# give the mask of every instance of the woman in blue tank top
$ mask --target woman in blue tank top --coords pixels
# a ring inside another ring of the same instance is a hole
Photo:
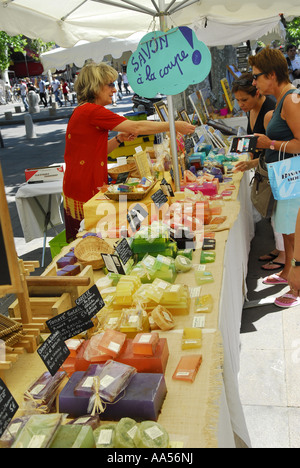
[[[277,102],[275,110],[267,128],[266,135],[258,134],[257,148],[266,149],[265,156],[266,163],[278,161],[280,148],[287,142],[285,158],[289,158],[300,152],[300,99],[299,92],[290,82],[286,60],[281,51],[267,47],[258,54],[249,58],[249,62],[252,67],[253,82],[261,94],[274,96]],[[264,284],[288,284],[287,280],[292,263],[294,248],[294,237],[297,216],[300,205],[300,198],[295,198],[291,200],[278,201],[273,215],[275,230],[283,234],[286,260],[284,268],[280,273],[272,275],[264,280]],[[289,292],[275,299],[275,304],[285,308],[300,305],[299,291],[290,290]]]

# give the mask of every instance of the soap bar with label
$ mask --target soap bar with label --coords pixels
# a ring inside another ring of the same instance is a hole
[[[99,349],[105,353],[111,355],[114,359],[119,354],[127,338],[126,334],[120,332],[115,330],[106,330],[99,341],[98,345]]]
[[[53,441],[50,446],[50,448],[95,448],[95,442],[92,428],[90,426],[72,425],[63,425],[59,427],[56,433]]]
[[[199,265],[197,269],[195,269],[195,278],[197,285],[203,285],[214,282],[214,279],[212,273],[208,271],[206,271],[205,266],[206,265]]]
[[[110,424],[104,424],[99,427],[95,430],[94,431],[94,437],[96,445],[96,448],[114,448],[114,435],[116,426],[117,425],[112,423]]]
[[[202,264],[212,263],[215,262],[216,255],[215,251],[201,251],[200,262]]]
[[[135,448],[136,446],[134,440],[136,432],[138,428],[136,421],[130,418],[122,418],[118,423],[115,430],[114,435],[114,440],[113,438],[115,448]]]
[[[61,424],[62,420],[62,415],[56,413],[54,414],[35,414],[30,417],[26,424],[23,428],[19,433],[15,441],[12,446],[12,448],[48,448],[52,441],[58,428]]]
[[[202,330],[199,328],[186,328],[183,330],[182,341],[182,350],[197,348],[201,348],[202,344]]]
[[[144,421],[139,424],[137,432],[135,436],[135,441],[137,448],[150,448],[154,449],[169,448],[169,436],[166,430],[159,424],[152,421]]]
[[[166,338],[159,338],[154,354],[152,356],[135,354],[133,352],[133,340],[128,339],[120,355],[116,358],[118,362],[122,362],[123,363],[134,367],[140,373],[157,373],[164,374],[165,372],[169,356],[169,350]]]
[[[202,362],[202,355],[186,355],[181,358],[172,377],[175,380],[181,380],[190,382],[194,382],[196,376]]]
[[[198,313],[208,313],[212,312],[213,306],[213,299],[212,295],[208,294],[207,295],[203,295],[196,299],[195,304],[195,312]]]
[[[152,310],[151,315],[154,321],[158,326],[160,329],[165,331],[174,328],[175,324],[172,314],[164,307],[160,305],[159,305],[154,309]]]
[[[154,332],[152,333],[138,333],[134,339],[133,338],[132,344],[133,354],[152,356],[154,355],[157,345],[159,341],[159,334]]]

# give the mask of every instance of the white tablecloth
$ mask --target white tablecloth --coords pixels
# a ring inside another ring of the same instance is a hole
[[[16,204],[19,217],[24,236],[26,242],[30,242],[34,239],[39,238],[44,236],[45,224],[45,215],[36,202],[35,197],[39,202],[46,213],[48,209],[49,196],[51,195],[51,215],[50,220],[54,226],[61,224],[63,221],[61,215],[60,206],[62,202],[62,179],[57,181],[41,183],[31,184],[26,183],[20,187],[16,195]]]

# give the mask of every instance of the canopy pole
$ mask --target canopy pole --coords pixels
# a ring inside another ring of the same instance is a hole
[[[171,154],[173,165],[174,180],[175,186],[175,191],[180,191],[180,181],[179,168],[177,148],[176,133],[173,102],[172,97],[173,96],[169,95],[167,96],[168,112],[169,118],[170,136],[171,150]],[[167,33],[166,15],[162,14],[160,16],[160,30]],[[160,10],[163,14],[165,11],[165,0],[159,0],[159,4]]]

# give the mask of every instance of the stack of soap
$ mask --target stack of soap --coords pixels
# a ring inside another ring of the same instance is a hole
[[[98,334],[94,335],[87,341],[87,345],[85,348],[83,356],[85,360],[89,362],[100,363],[104,363],[108,360],[112,359],[113,355],[113,353],[109,351],[105,351],[99,347],[103,337],[103,333]]]
[[[186,285],[175,284],[171,286],[165,290],[160,303],[163,306],[173,315],[188,315],[190,311],[190,296],[188,288]]]
[[[95,448],[95,441],[93,431],[90,426],[74,425],[63,425],[59,427],[56,433],[53,441],[50,446],[50,448]]]
[[[103,352],[110,355],[115,359],[120,352],[127,338],[126,334],[120,332],[116,330],[106,330],[100,338],[98,344],[99,349]]]
[[[60,269],[68,265],[72,265],[76,263],[77,260],[74,254],[72,252],[71,255],[67,255],[57,260],[56,265],[57,263],[57,268]]]
[[[118,357],[117,360],[122,363],[132,366],[137,369],[137,372],[142,373],[157,373],[164,374],[165,372],[169,356],[169,351],[167,342],[167,338],[160,338],[157,344],[153,355],[143,355],[134,353],[133,340],[128,339],[124,348],[124,349]]]
[[[37,380],[32,383],[28,389],[24,394],[24,401],[32,405],[32,409],[39,411],[41,408],[43,412],[50,412],[53,410],[53,406],[55,406],[55,399],[60,385],[66,376],[66,372],[58,372],[53,376],[48,372],[44,372]]]
[[[104,413],[100,415],[101,420],[113,420],[117,421],[124,417],[128,417],[138,420],[143,420],[148,419],[153,421],[157,420],[163,403],[167,393],[166,383],[163,374],[135,373],[132,378],[124,393],[112,404],[106,404]],[[84,372],[75,372],[64,387],[59,396],[59,411],[77,417],[82,415],[86,415],[89,403],[89,397],[74,395],[74,390],[76,386],[82,378]]]
[[[154,355],[157,345],[159,341],[159,334],[154,332],[155,333],[141,333],[137,334],[132,343],[133,349],[133,354],[152,356]]]
[[[171,284],[167,282],[158,278],[156,278],[153,282],[150,288],[146,291],[146,295],[147,295],[149,299],[159,304],[163,296],[164,292],[170,285]]]
[[[57,276],[75,276],[80,273],[81,269],[79,264],[76,264],[72,265],[67,265],[61,269],[57,270],[56,272]]]
[[[132,304],[132,297],[136,290],[140,287],[141,283],[140,279],[136,276],[124,275],[119,281],[116,287],[116,293],[114,301],[114,305],[131,306]]]

